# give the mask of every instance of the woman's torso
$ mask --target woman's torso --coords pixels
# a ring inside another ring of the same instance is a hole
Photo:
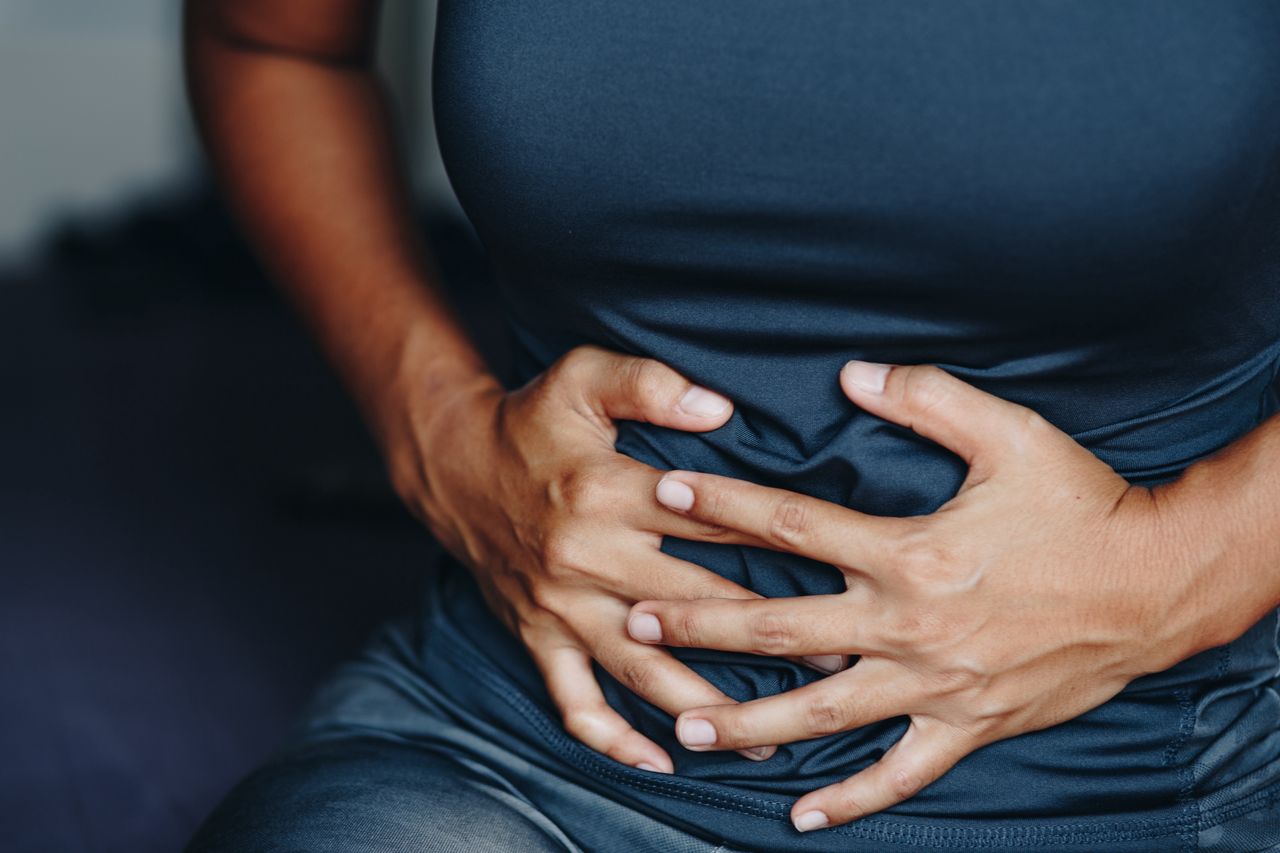
[[[904,428],[859,411],[840,394],[836,374],[846,359],[937,364],[978,387],[1037,410],[1135,483],[1157,484],[1242,435],[1278,407],[1272,383],[1280,366],[1280,5],[1267,2],[1076,2],[777,0],[606,2],[581,0],[441,2],[438,19],[435,88],[438,133],[451,181],[493,260],[517,339],[524,378],[582,342],[657,358],[736,402],[732,421],[707,435],[623,423],[617,449],[658,467],[706,470],[801,491],[865,511],[898,515],[929,513],[952,496],[966,473],[958,457]],[[987,746],[891,813],[918,826],[1016,824],[1032,834],[1049,819],[1172,815],[1184,820],[1280,780],[1275,613],[1237,641],[1136,681],[1113,700],[1072,722]],[[902,716],[832,737],[783,746],[768,762],[680,749],[668,718],[601,673],[611,704],[668,750],[695,799],[790,797],[854,773],[879,757],[906,729]],[[834,591],[843,585],[833,568],[773,552],[667,538],[662,547],[772,597]],[[815,676],[786,661],[690,649],[677,654],[731,696],[744,700],[798,686]],[[490,659],[510,652],[510,638],[471,601],[457,635]],[[533,666],[521,655],[498,665],[512,687],[548,705]]]

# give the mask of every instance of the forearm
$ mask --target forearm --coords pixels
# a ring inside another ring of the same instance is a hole
[[[1184,609],[1195,615],[1190,621],[1193,644],[1191,653],[1233,641],[1280,604],[1280,415],[1273,416],[1217,454],[1188,467],[1181,478],[1153,491],[1166,518],[1171,545],[1188,561],[1184,566],[1193,578]]]
[[[414,382],[425,395],[438,397],[492,378],[442,295],[431,264],[414,231],[382,89],[371,64],[373,14],[352,3],[301,4],[315,16],[299,25],[294,11],[260,1],[187,4],[186,49],[189,86],[205,141],[246,234],[337,370],[382,444],[398,415],[388,411],[404,382]],[[328,33],[314,20],[330,14]]]

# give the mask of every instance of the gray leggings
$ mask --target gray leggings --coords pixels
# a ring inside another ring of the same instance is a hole
[[[275,756],[235,787],[189,842],[187,853],[231,853],[269,851],[320,853],[528,853],[547,851],[669,851],[673,853],[732,853],[730,848],[662,822],[590,788],[535,765],[488,739],[457,725],[424,691],[414,697],[412,676],[406,669],[393,674],[380,655],[378,665],[366,659],[349,662],[320,690],[293,737]]]
[[[187,848],[191,851],[310,851],[325,853],[505,853],[512,851],[672,851],[676,853],[710,853],[727,850],[639,814],[604,797],[525,766],[506,766],[507,774],[460,754],[449,755],[381,738],[354,738],[322,742],[279,757],[239,784]],[[521,789],[536,784],[543,799],[552,793],[562,814],[574,815],[563,828]],[[493,755],[493,763],[501,767],[510,756]]]
[[[717,842],[710,827],[679,827],[618,801],[580,777],[570,778],[504,747],[495,731],[488,737],[456,716],[466,709],[449,708],[397,653],[403,632],[385,630],[362,657],[341,668],[318,693],[294,736],[271,760],[235,787],[188,845],[188,853],[237,853],[244,851],[306,851],[310,853],[480,853],[548,851],[703,853],[732,853],[731,848]],[[1270,800],[1201,832],[1193,849],[1209,853],[1257,853],[1280,850],[1280,800]],[[815,850],[837,849],[835,840],[815,837]],[[1169,851],[1192,849],[1175,843]]]

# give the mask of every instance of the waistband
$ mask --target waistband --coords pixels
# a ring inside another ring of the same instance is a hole
[[[885,812],[815,834],[797,834],[788,820],[792,799],[700,779],[639,771],[596,752],[567,734],[549,707],[520,688],[439,609],[460,590],[448,588],[458,579],[442,575],[424,647],[413,653],[428,682],[445,693],[458,718],[536,765],[555,770],[570,782],[598,789],[703,837],[741,849],[785,853],[820,850],[853,853],[894,853],[911,850],[1108,851],[1112,853],[1162,853],[1192,847],[1197,834],[1280,796],[1280,759],[1208,797],[1145,809],[1124,810],[1122,803],[1098,802],[1096,815],[974,818],[963,813],[963,803],[958,803],[955,816],[920,818]],[[1031,779],[1026,784],[1065,784],[1063,780]],[[983,796],[981,787],[970,794],[974,802]],[[1004,784],[993,777],[987,784]]]

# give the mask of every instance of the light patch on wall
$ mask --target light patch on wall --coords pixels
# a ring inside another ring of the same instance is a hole
[[[194,141],[184,100],[179,41],[180,9],[171,0],[130,0],[105,4],[91,0],[61,0],[57,3],[21,0],[0,5],[0,185],[0,260],[21,254],[59,215],[105,207],[130,196],[165,187],[190,178],[197,162]]]

